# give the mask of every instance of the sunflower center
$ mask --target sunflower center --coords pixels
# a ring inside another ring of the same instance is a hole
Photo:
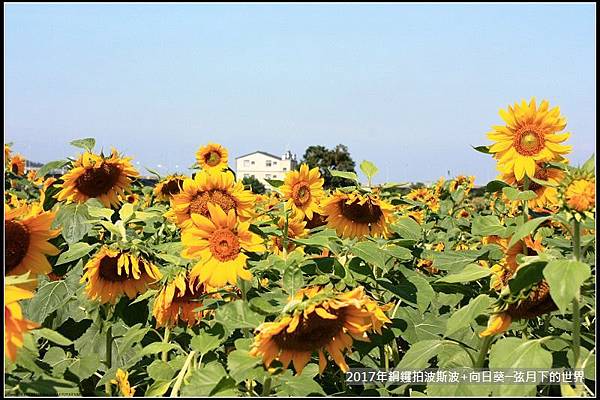
[[[122,171],[119,167],[113,164],[104,163],[98,168],[88,168],[76,181],[77,190],[89,197],[97,197],[110,191],[115,186],[118,181]]]
[[[207,203],[211,203],[220,206],[223,211],[227,214],[231,210],[236,208],[236,203],[232,196],[227,193],[220,190],[212,190],[198,193],[190,203],[190,214],[193,213],[200,214],[206,217],[210,217]]]
[[[220,229],[213,232],[209,241],[211,253],[220,261],[222,262],[234,260],[240,252],[240,245],[239,240],[235,234],[228,229]]]
[[[317,213],[313,213],[313,218],[311,219],[307,219],[309,218],[305,217],[306,224],[306,228],[308,229],[312,229],[317,227],[326,225],[327,224],[326,219],[325,217]]]
[[[119,256],[112,257],[108,256],[104,256],[100,262],[100,276],[104,279],[113,282],[122,282],[130,279],[128,275],[122,268],[120,276],[118,273],[118,262]]]
[[[296,206],[302,206],[306,204],[310,201],[311,197],[310,187],[307,182],[300,182],[295,184],[292,190],[292,197]]]
[[[180,186],[181,180],[179,179],[172,179],[174,180],[170,180],[164,184],[161,188],[161,193],[164,195],[171,195],[178,194],[181,190]]]
[[[12,173],[18,175],[19,173],[19,165],[17,163],[13,163],[12,166]]]
[[[30,242],[30,234],[28,229],[26,226],[19,222],[11,220],[7,221],[5,219],[5,245],[6,249],[5,256],[5,271],[8,272],[10,271],[21,263],[27,253]]]
[[[220,163],[221,159],[221,154],[215,151],[210,151],[207,155],[206,153],[205,160],[206,164],[212,167],[216,166]]]
[[[544,139],[542,134],[536,130],[531,127],[526,126],[517,131],[515,138],[515,148],[517,152],[523,155],[529,156],[538,154],[544,147]]]
[[[379,206],[374,204],[369,200],[362,204],[361,205],[359,200],[356,200],[349,204],[345,202],[341,202],[341,214],[347,218],[354,222],[361,223],[373,223],[378,222],[383,214]]]
[[[345,320],[343,310],[329,310],[328,312],[337,316],[337,319],[323,319],[314,312],[310,314],[307,318],[300,316],[300,321],[296,329],[291,334],[284,330],[273,338],[280,349],[286,350],[303,351],[312,351],[323,347],[329,343],[333,337],[337,336],[343,326]]]

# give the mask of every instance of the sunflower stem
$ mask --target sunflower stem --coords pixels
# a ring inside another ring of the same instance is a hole
[[[579,298],[579,291],[572,301],[572,312],[573,324],[572,341],[574,361],[573,362],[573,368],[579,368],[580,352],[580,330],[581,322]],[[580,236],[581,232],[580,222],[576,219],[574,219],[573,242],[573,251],[575,260],[580,262],[581,254]],[[575,385],[578,393],[583,393],[583,389],[579,383]]]
[[[523,200],[522,206],[523,208],[523,224],[527,223],[529,215],[527,214],[529,213],[528,204],[529,200]],[[527,175],[524,178],[524,191],[528,191],[529,189],[530,181]],[[528,251],[527,244],[526,246],[524,239],[523,241],[523,253],[526,257],[528,255]]]
[[[171,392],[170,397],[178,397],[178,394],[184,378],[188,370],[192,360],[194,357],[196,353],[196,351],[191,351],[188,356],[181,371],[180,371],[178,375],[175,383]]]
[[[270,395],[271,389],[271,384],[272,382],[271,377],[267,377],[264,382],[262,391],[262,395],[263,397],[267,397]]]
[[[485,336],[482,342],[481,348],[476,362],[474,366],[474,368],[483,368],[487,355],[488,352],[494,336],[495,335]]]
[[[285,220],[283,232],[282,251],[283,257],[285,261],[287,258],[288,239],[289,221],[289,214],[286,210],[285,213]]]
[[[167,344],[168,342],[169,344],[170,334],[170,328],[167,326],[165,329],[165,331],[163,339],[163,343]],[[162,358],[161,356],[162,361],[167,362],[168,360],[168,350],[163,350],[162,353]]]
[[[109,325],[107,329],[106,336],[106,358],[105,360],[107,368],[107,373],[111,369],[112,365],[112,325]],[[105,391],[107,396],[110,397],[111,395],[111,384],[109,380],[105,385]]]

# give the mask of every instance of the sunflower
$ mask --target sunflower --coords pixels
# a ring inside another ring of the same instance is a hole
[[[425,204],[431,211],[435,212],[439,211],[439,199],[434,191],[427,188],[418,188],[413,190],[405,196],[407,199]]]
[[[113,148],[110,158],[88,152],[83,153],[74,164],[74,168],[61,177],[64,182],[60,185],[61,189],[56,196],[59,201],[83,203],[90,198],[97,198],[105,207],[118,206],[121,197],[125,197],[125,192],[129,190],[132,179],[140,175],[131,164],[131,157],[121,158]]]
[[[18,154],[17,154],[10,158],[10,170],[13,174],[18,175],[24,175],[25,173],[25,160],[22,155]]]
[[[337,190],[333,195],[323,201],[322,206],[327,219],[328,226],[335,229],[338,235],[344,238],[357,238],[369,235],[376,237],[380,236],[387,237],[389,234],[389,225],[393,219],[393,215],[394,207],[386,202],[379,199],[377,195],[367,194],[363,195],[357,192],[347,193]]]
[[[466,195],[467,195],[474,186],[474,182],[475,178],[474,176],[468,176],[459,175],[454,179],[450,182],[449,189],[450,193],[456,191],[459,187],[463,187]]]
[[[196,156],[197,161],[203,170],[214,170],[221,171],[227,168],[228,162],[228,150],[219,144],[210,143],[207,145],[202,147],[197,151]]]
[[[327,225],[327,220],[325,216],[318,213],[314,212],[313,217],[309,219],[305,215],[304,220],[306,223],[306,229],[313,229],[318,227]]]
[[[152,313],[156,320],[156,327],[166,326],[171,327],[177,324],[179,320],[187,322],[189,328],[199,322],[203,315],[202,311],[196,312],[194,310],[203,304],[196,300],[205,294],[209,291],[208,287],[199,283],[192,284],[186,273],[177,275],[171,282],[166,284],[157,296],[154,302]]]
[[[31,298],[33,297],[33,293],[20,287],[11,285],[6,285],[4,294],[5,308],[5,312],[4,316],[5,322],[5,354],[13,363],[16,359],[18,349],[22,347],[24,342],[23,337],[27,332],[40,326],[40,324],[24,319],[22,311],[18,301]]]
[[[29,271],[33,274],[48,274],[53,269],[45,256],[56,255],[60,251],[48,241],[59,235],[61,229],[55,230],[50,229],[55,216],[53,212],[43,210],[39,203],[28,204],[16,200],[11,204],[5,204],[5,275],[20,275]],[[22,285],[32,290],[35,286],[36,281]]]
[[[549,104],[545,99],[537,109],[534,97],[528,105],[524,99],[521,104],[515,103],[514,107],[509,106],[508,111],[500,110],[500,115],[506,123],[506,126],[494,126],[492,131],[487,134],[488,138],[496,142],[489,147],[489,151],[498,161],[498,168],[502,174],[513,173],[517,180],[522,180],[525,176],[534,177],[537,163],[545,161],[552,161],[559,160],[563,154],[571,152],[571,147],[560,144],[570,137],[570,133],[556,134],[566,127],[566,119],[560,115],[560,110],[557,106],[549,111]]]
[[[110,381],[111,384],[117,385],[121,393],[125,397],[133,397],[135,390],[134,388],[131,388],[128,378],[129,373],[119,368],[118,367],[115,378]]]
[[[594,219],[595,209],[595,175],[593,169],[593,165],[582,168],[570,168],[565,179],[561,183],[558,189],[559,202],[563,208],[567,210],[569,218],[574,217],[579,221],[586,216]]]
[[[252,280],[252,274],[245,269],[247,256],[241,250],[254,251],[263,251],[264,247],[260,237],[250,232],[248,222],[239,222],[232,208],[226,214],[220,206],[207,203],[210,219],[200,214],[192,214],[193,225],[182,232],[182,241],[185,248],[182,253],[183,257],[200,260],[194,267],[190,274],[190,280],[193,284],[198,277],[201,282],[217,288],[223,287],[227,282],[235,286],[238,277],[245,280]]]
[[[9,161],[11,153],[11,149],[9,145],[5,144],[4,147],[4,161],[5,167]]]
[[[114,304],[121,295],[125,294],[131,299],[146,291],[147,287],[161,278],[161,273],[154,265],[139,255],[126,251],[114,250],[104,245],[88,262],[85,267],[85,271],[80,283],[87,282],[86,288],[87,296],[93,300],[99,299],[101,303],[110,303]]]
[[[302,164],[299,171],[291,171],[286,174],[283,185],[280,188],[284,198],[287,202],[288,208],[312,220],[314,212],[320,212],[319,203],[324,196],[323,186],[324,181],[317,167],[309,170],[308,165]]]
[[[325,369],[328,361],[323,351],[328,352],[339,367],[345,372],[349,369],[343,354],[347,350],[351,350],[354,339],[362,341],[368,341],[367,331],[374,331],[380,333],[383,325],[391,322],[384,312],[389,307],[381,307],[366,295],[363,288],[359,287],[347,293],[333,293],[318,287],[312,287],[299,290],[285,309],[290,310],[275,321],[263,323],[257,329],[257,334],[249,354],[262,357],[263,362],[268,369],[275,358],[279,360],[286,370],[292,361],[297,374],[300,374],[305,366],[310,360],[313,353],[318,353],[321,374]]]
[[[208,204],[217,205],[227,213],[232,209],[240,220],[246,220],[253,216],[254,196],[250,191],[244,190],[243,185],[240,181],[234,183],[234,176],[230,171],[222,172],[209,172],[201,171],[192,178],[187,178],[183,181],[182,190],[179,194],[172,195],[171,203],[178,225],[183,229],[192,226],[191,215],[197,214],[205,217],[209,216]]]
[[[170,175],[158,182],[153,191],[155,197],[159,200],[164,201],[168,201],[172,196],[177,194],[181,192],[183,183],[185,176],[176,174],[174,175]]]
[[[289,240],[291,238],[300,238],[304,237],[308,235],[308,231],[306,228],[306,221],[300,218],[296,217],[297,218],[288,218],[288,228],[287,235],[288,239],[287,244],[287,251],[288,253],[292,251],[296,248],[296,244]],[[274,254],[282,254],[283,250],[283,235],[281,236],[272,236],[271,243],[271,249]],[[285,228],[285,218],[281,217],[278,222],[278,227],[283,231]]]
[[[538,163],[534,177],[535,179],[548,182],[549,186],[539,184],[533,180],[529,182],[528,189],[536,193],[536,197],[528,202],[529,207],[533,209],[554,209],[558,204],[557,191],[557,187],[564,178],[565,175],[563,171],[557,168],[552,168]],[[518,181],[513,173],[508,173],[500,175],[500,179],[512,186],[515,186],[522,190],[524,189],[524,180]]]

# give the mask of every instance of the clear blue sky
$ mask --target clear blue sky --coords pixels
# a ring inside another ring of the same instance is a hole
[[[270,5],[11,5],[5,6],[5,138],[29,159],[43,162],[75,155],[77,150],[67,144],[72,139],[93,136],[105,150],[113,145],[141,163],[164,172],[190,167],[197,147],[213,140],[229,148],[231,158],[257,149],[279,154],[288,147],[300,157],[308,145],[346,143],[358,165],[364,158],[375,162],[381,170],[376,181],[401,181],[434,180],[449,173],[476,174],[478,185],[496,177],[494,160],[471,149],[470,145],[490,144],[485,135],[492,125],[502,123],[497,110],[523,98],[537,97],[559,105],[567,120],[574,152],[569,156],[573,163],[583,162],[594,152],[596,127],[595,5],[416,5],[388,4]]]

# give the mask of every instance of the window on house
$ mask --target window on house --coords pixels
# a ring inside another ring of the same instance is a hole
[[[271,160],[266,160],[266,166],[269,167],[272,165],[272,164]]]
[[[270,179],[271,178],[270,174],[266,174],[265,177],[266,179]]]
[[[287,171],[287,168],[285,167],[283,167],[283,171]]]
[[[273,179],[276,179],[277,177],[276,173],[275,175],[274,173],[272,176]]]
[[[249,167],[250,165],[250,160],[244,160],[244,164],[243,162],[244,167]]]
[[[277,161],[273,161],[273,165],[277,165]]]
[[[251,161],[251,164],[254,165],[256,163],[253,161]]]

